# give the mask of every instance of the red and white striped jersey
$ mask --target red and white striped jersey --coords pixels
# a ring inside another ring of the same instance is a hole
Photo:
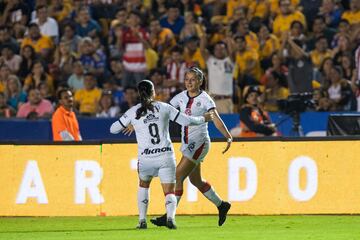
[[[145,48],[143,44],[137,36],[133,33],[131,29],[124,29],[123,34],[123,42],[124,48],[123,63],[124,67],[127,71],[134,72],[143,72],[147,70],[145,55]],[[140,29],[139,32],[145,40],[148,40],[149,36],[149,35],[144,29]]]
[[[205,91],[201,91],[201,93],[197,96],[191,98],[186,90],[176,95],[172,100],[171,98],[170,104],[176,108],[180,109],[180,111],[190,116],[202,116],[210,110],[216,108],[215,103],[209,95]],[[188,144],[191,142],[204,141],[204,139],[210,139],[208,132],[208,123],[204,123],[196,126],[182,126],[182,144]]]

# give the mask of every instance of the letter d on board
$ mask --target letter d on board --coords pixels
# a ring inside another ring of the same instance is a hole
[[[245,201],[249,200],[254,197],[257,191],[257,169],[256,165],[252,159],[243,157],[239,157],[237,158],[230,158],[228,168],[229,166],[229,170],[228,187],[229,185],[228,193],[228,197],[230,201]],[[240,190],[240,184],[239,180],[240,176],[240,170],[245,168],[246,174],[246,186],[244,190]]]

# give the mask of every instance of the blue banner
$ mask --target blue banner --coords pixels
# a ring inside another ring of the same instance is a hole
[[[0,141],[19,141],[24,140],[29,141],[36,140],[43,141],[52,140],[51,121],[47,120],[34,120],[36,121],[20,119],[0,119]],[[114,135],[109,132],[110,125],[117,119],[91,118],[79,118],[80,131],[84,140],[96,140],[101,141],[121,139],[134,139],[135,135],[128,137],[121,134]],[[326,132],[328,117],[330,113],[326,112],[306,112],[301,114],[300,119],[300,131],[306,136],[324,136]],[[269,113],[273,123],[277,125],[279,131],[282,136],[299,136],[299,131],[295,131],[292,119],[290,116],[280,113]],[[221,116],[229,130],[236,133],[236,129],[239,125],[239,114],[223,114]],[[217,130],[213,123],[209,123],[209,131],[211,138],[223,138],[222,134]]]

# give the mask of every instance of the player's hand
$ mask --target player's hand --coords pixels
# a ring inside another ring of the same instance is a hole
[[[232,138],[228,138],[227,141],[227,145],[223,152],[222,151],[223,154],[227,152],[229,149],[233,140]]]
[[[213,111],[209,111],[211,112],[207,112],[204,114],[205,122],[213,121],[213,120],[215,116]]]
[[[134,131],[134,129],[133,125],[129,124],[128,126],[121,131],[124,135],[130,136]]]

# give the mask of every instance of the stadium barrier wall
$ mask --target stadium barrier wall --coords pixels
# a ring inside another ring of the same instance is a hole
[[[210,152],[202,167],[203,176],[209,181],[221,196],[232,203],[230,214],[360,214],[360,141],[276,141],[254,142],[234,142],[228,153],[221,155],[225,142],[213,142]],[[133,143],[122,144],[68,145],[0,145],[0,183],[1,187],[0,198],[0,216],[92,216],[137,215],[137,209],[137,145]],[[217,209],[206,199],[186,180],[184,194],[178,209],[178,214],[217,214]],[[158,178],[152,182],[149,210],[149,214],[160,214],[164,212],[164,199]],[[175,144],[177,158],[180,159],[179,142]]]
[[[15,141],[29,141],[39,140],[41,141],[52,140],[51,122],[47,119],[34,120],[16,119],[0,119],[0,129],[6,129],[6,131],[0,131],[0,141],[8,140]],[[110,133],[109,129],[112,123],[118,119],[102,118],[93,118],[79,117],[79,124],[81,133],[84,140],[96,140],[101,141],[106,140],[131,139],[135,139],[134,135],[129,137],[121,134],[115,135]],[[327,120],[330,113],[326,112],[306,112],[301,114],[301,125],[305,135],[317,136],[326,134]],[[292,120],[286,115],[279,113],[270,113],[270,116],[273,122],[278,124],[278,129],[282,136],[294,136],[292,129]],[[227,127],[231,130],[239,125],[239,114],[222,114],[221,116]],[[209,133],[212,138],[222,137],[222,135],[216,128],[213,123],[209,123]],[[179,132],[175,126],[173,129],[171,124],[170,129],[172,136],[178,136]]]

